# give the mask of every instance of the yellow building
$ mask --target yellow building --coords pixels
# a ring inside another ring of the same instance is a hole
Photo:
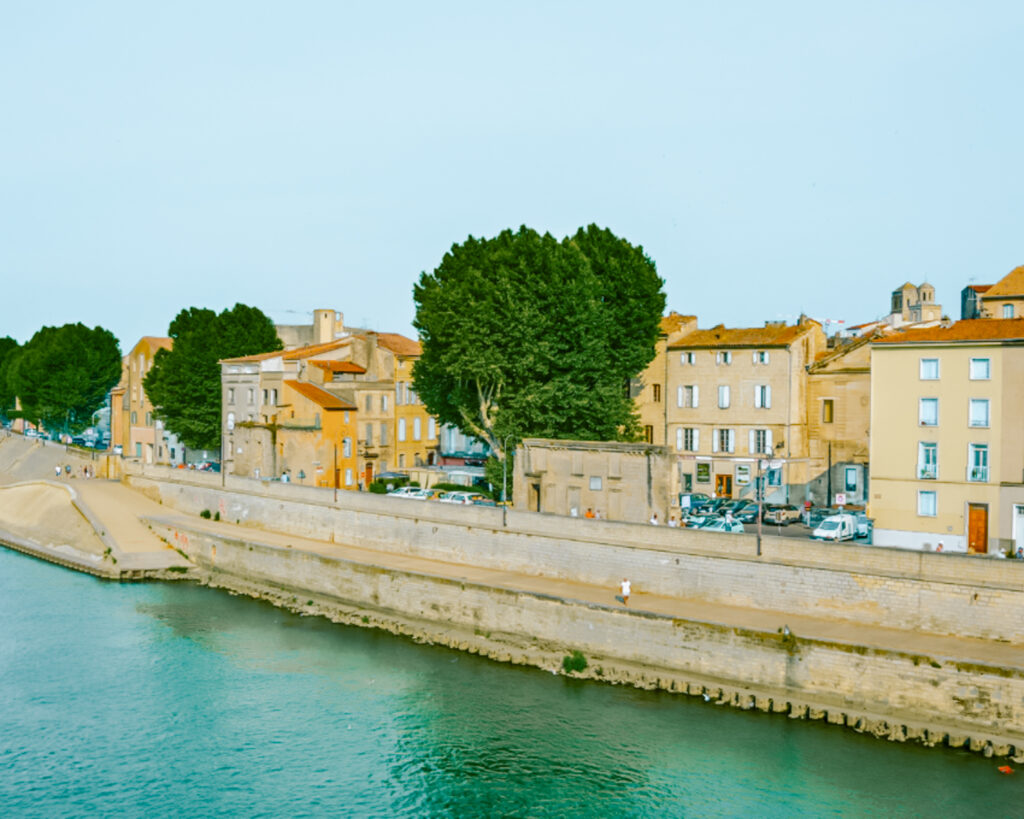
[[[668,365],[667,346],[697,327],[697,317],[680,315],[674,311],[661,319],[659,336],[655,348],[655,357],[642,374],[631,382],[631,394],[637,407],[644,442],[664,447],[667,439],[667,403]]]
[[[1008,319],[1024,317],[1024,265],[1013,270],[995,284],[978,294],[978,298],[982,317],[989,318]]]
[[[438,426],[411,389],[412,365],[421,352],[419,343],[398,334],[368,332],[290,350],[228,359],[221,362],[223,423],[233,474],[277,477],[287,471],[297,472],[293,464],[283,458],[281,447],[267,445],[265,436],[251,431],[260,425],[271,427],[281,421],[286,382],[310,383],[351,406],[350,413],[358,413],[358,429],[354,437],[355,485],[341,488],[365,488],[377,475],[395,469],[405,469],[435,462],[438,442]]]
[[[678,456],[681,492],[695,491],[722,497],[753,496],[759,460],[773,460],[781,462],[767,470],[767,501],[802,503],[806,496],[810,473],[808,460],[810,455],[807,414],[808,398],[806,368],[826,346],[826,340],[820,324],[803,316],[797,325],[770,322],[761,328],[730,329],[721,325],[705,330],[693,330],[667,345],[668,447]]]
[[[111,392],[111,448],[120,446],[124,457],[138,459],[145,463],[181,463],[184,457],[183,448],[174,436],[165,429],[163,422],[155,417],[154,408],[145,392],[143,380],[152,368],[157,351],[161,349],[171,349],[173,343],[171,338],[146,336],[140,339],[122,361],[122,380]]]
[[[906,331],[875,340],[872,345],[870,479],[870,514],[875,518],[874,543],[916,549],[983,553],[1024,546],[1024,429],[1019,412],[1024,403],[1024,319],[967,319],[948,326]]]

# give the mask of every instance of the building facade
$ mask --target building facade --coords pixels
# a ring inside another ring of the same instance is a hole
[[[874,543],[915,549],[989,553],[1024,546],[1024,426],[1019,418],[1024,394],[1024,319],[967,319],[948,326],[908,331],[877,339],[872,344],[870,477],[870,514],[875,518]]]
[[[152,368],[158,349],[171,349],[173,342],[171,338],[147,336],[140,339],[122,360],[122,380],[111,392],[111,448],[120,448],[122,456],[150,463],[178,465],[185,462],[186,455],[185,448],[173,433],[167,430],[162,420],[156,417],[154,408],[145,391],[144,379]]]

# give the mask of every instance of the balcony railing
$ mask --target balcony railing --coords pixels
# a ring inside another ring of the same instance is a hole
[[[928,480],[937,480],[937,465],[922,465],[918,467],[919,479]]]
[[[972,482],[987,482],[989,479],[989,468],[986,466],[982,467],[970,467],[968,473],[968,480]]]

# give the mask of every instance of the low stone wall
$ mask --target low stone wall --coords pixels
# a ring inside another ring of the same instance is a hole
[[[915,738],[930,744],[941,742],[1001,755],[1024,751],[1024,674],[1018,671],[952,662],[944,659],[726,627],[597,604],[560,599],[536,593],[504,589],[413,572],[388,569],[262,543],[216,536],[198,529],[156,522],[153,527],[210,573],[212,582],[301,610],[359,624],[378,626],[503,660],[557,669],[562,656],[578,649],[590,661],[586,676],[695,694],[741,707],[785,712],[795,717],[817,718],[898,740]]]
[[[342,490],[334,502],[333,491],[152,467],[133,467],[125,480],[170,507],[195,514],[204,509],[219,512],[222,518],[276,531],[392,552],[509,571],[572,580],[613,588],[627,575],[636,591],[925,632],[1018,642],[1024,638],[1024,562],[961,555],[908,552],[904,550],[766,537],[757,557],[755,535],[734,535],[554,516],[509,510],[505,527],[502,509],[428,503]]]

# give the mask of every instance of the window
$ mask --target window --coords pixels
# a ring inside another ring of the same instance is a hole
[[[934,426],[938,424],[938,399],[934,398],[922,398],[919,402],[919,424],[923,426]]]
[[[436,423],[434,417],[428,417],[428,440],[432,440],[436,439]]]
[[[974,482],[987,482],[989,478],[988,475],[988,445],[984,444],[969,444],[968,471],[968,480]]]
[[[1002,317],[1005,319],[1010,319],[1014,318],[1014,304],[1004,304],[1002,307]]]
[[[602,478],[599,476],[593,476],[589,478],[589,489],[592,491],[602,491]]]
[[[754,351],[753,356],[753,364],[768,364],[770,361],[770,355],[768,351]]]
[[[349,411],[345,411],[343,414],[343,419],[345,424],[348,424],[350,421],[350,415]]]
[[[385,414],[388,410],[388,397],[386,394],[381,396],[381,412]]]
[[[365,427],[365,440],[367,445],[372,447],[374,438],[373,431],[373,426],[374,425],[367,423]]]
[[[970,361],[970,374],[969,376],[971,380],[990,380],[990,359],[986,358],[972,358]]]
[[[923,479],[932,480],[937,479],[938,474],[937,467],[937,444],[932,442],[920,442],[918,454],[918,478]]]
[[[352,453],[352,442],[351,438],[347,437],[343,439],[342,452],[343,457],[347,458],[351,457]]]
[[[265,388],[262,391],[262,402],[265,406],[268,402],[268,392]]]
[[[406,440],[406,419],[401,417],[398,421],[398,441],[403,442]]]
[[[372,395],[367,394],[365,398],[365,410],[368,412],[372,412]]]
[[[751,429],[749,433],[749,438],[748,449],[751,454],[769,454],[773,451],[772,446],[772,431],[765,429]]]
[[[677,406],[683,408],[697,408],[699,404],[699,387],[696,385],[688,385],[686,386],[680,386],[677,391]]]
[[[137,423],[137,411],[131,411],[130,421],[133,425]]]
[[[824,399],[822,406],[822,422],[826,424],[830,424],[834,422],[834,399]]]
[[[754,396],[755,402],[755,408],[764,408],[766,409],[771,407],[771,387],[768,385],[755,385],[755,392]]]
[[[918,491],[918,515],[932,517],[936,516],[937,512],[936,491]]]
[[[848,493],[853,493],[857,491],[858,483],[858,467],[845,467],[845,491]]]
[[[717,429],[713,439],[713,452],[724,452],[731,453],[735,451],[735,430],[729,429]]]
[[[276,388],[270,389],[270,404],[276,407],[278,402],[278,392]]]
[[[141,457],[142,455],[142,444],[139,442],[136,443],[136,448],[135,453],[136,457]]]
[[[653,443],[653,425],[644,425],[644,439],[646,443]]]
[[[408,404],[414,404],[418,403],[418,398],[416,392],[412,388],[411,384],[407,386],[407,395],[406,399]]]
[[[732,355],[731,351],[721,351],[716,354],[716,363],[721,364],[727,365],[731,364],[732,359]]]
[[[152,426],[152,414],[151,412],[147,412],[145,416],[145,425],[148,426]]]
[[[970,399],[969,404],[969,426],[974,427],[989,427],[989,399]]]
[[[234,429],[236,416],[234,412],[227,412],[227,429],[230,431]]]
[[[939,377],[939,360],[934,358],[922,358],[920,361],[919,375],[921,380],[937,380]]]
[[[351,486],[353,483],[353,472],[351,468],[346,468],[344,481],[346,486]]]
[[[682,450],[693,452],[699,451],[699,429],[693,428],[682,428]]]
[[[386,446],[388,443],[388,427],[386,423],[381,423],[379,432],[380,432],[379,438],[381,446]],[[380,471],[384,471],[383,469]]]
[[[397,382],[395,387],[396,391],[396,406],[404,404],[403,397],[404,382]]]
[[[771,487],[778,487],[782,485],[782,468],[775,468],[773,469],[768,469],[766,473],[767,485]]]
[[[227,393],[227,399],[228,403],[234,403],[235,397],[234,388],[228,388]]]
[[[683,352],[680,356],[680,363],[684,365],[691,365],[695,364],[695,353],[691,352]]]
[[[661,384],[652,384],[652,399],[654,403],[661,403]]]
[[[252,406],[255,402],[255,388],[248,388],[247,403]]]
[[[398,459],[398,466],[400,469],[405,467],[405,462],[406,458],[405,454],[399,454]]]
[[[718,407],[724,409],[730,407],[730,389],[729,385],[720,385],[718,388]]]
[[[421,441],[421,417],[413,417],[413,441]]]

